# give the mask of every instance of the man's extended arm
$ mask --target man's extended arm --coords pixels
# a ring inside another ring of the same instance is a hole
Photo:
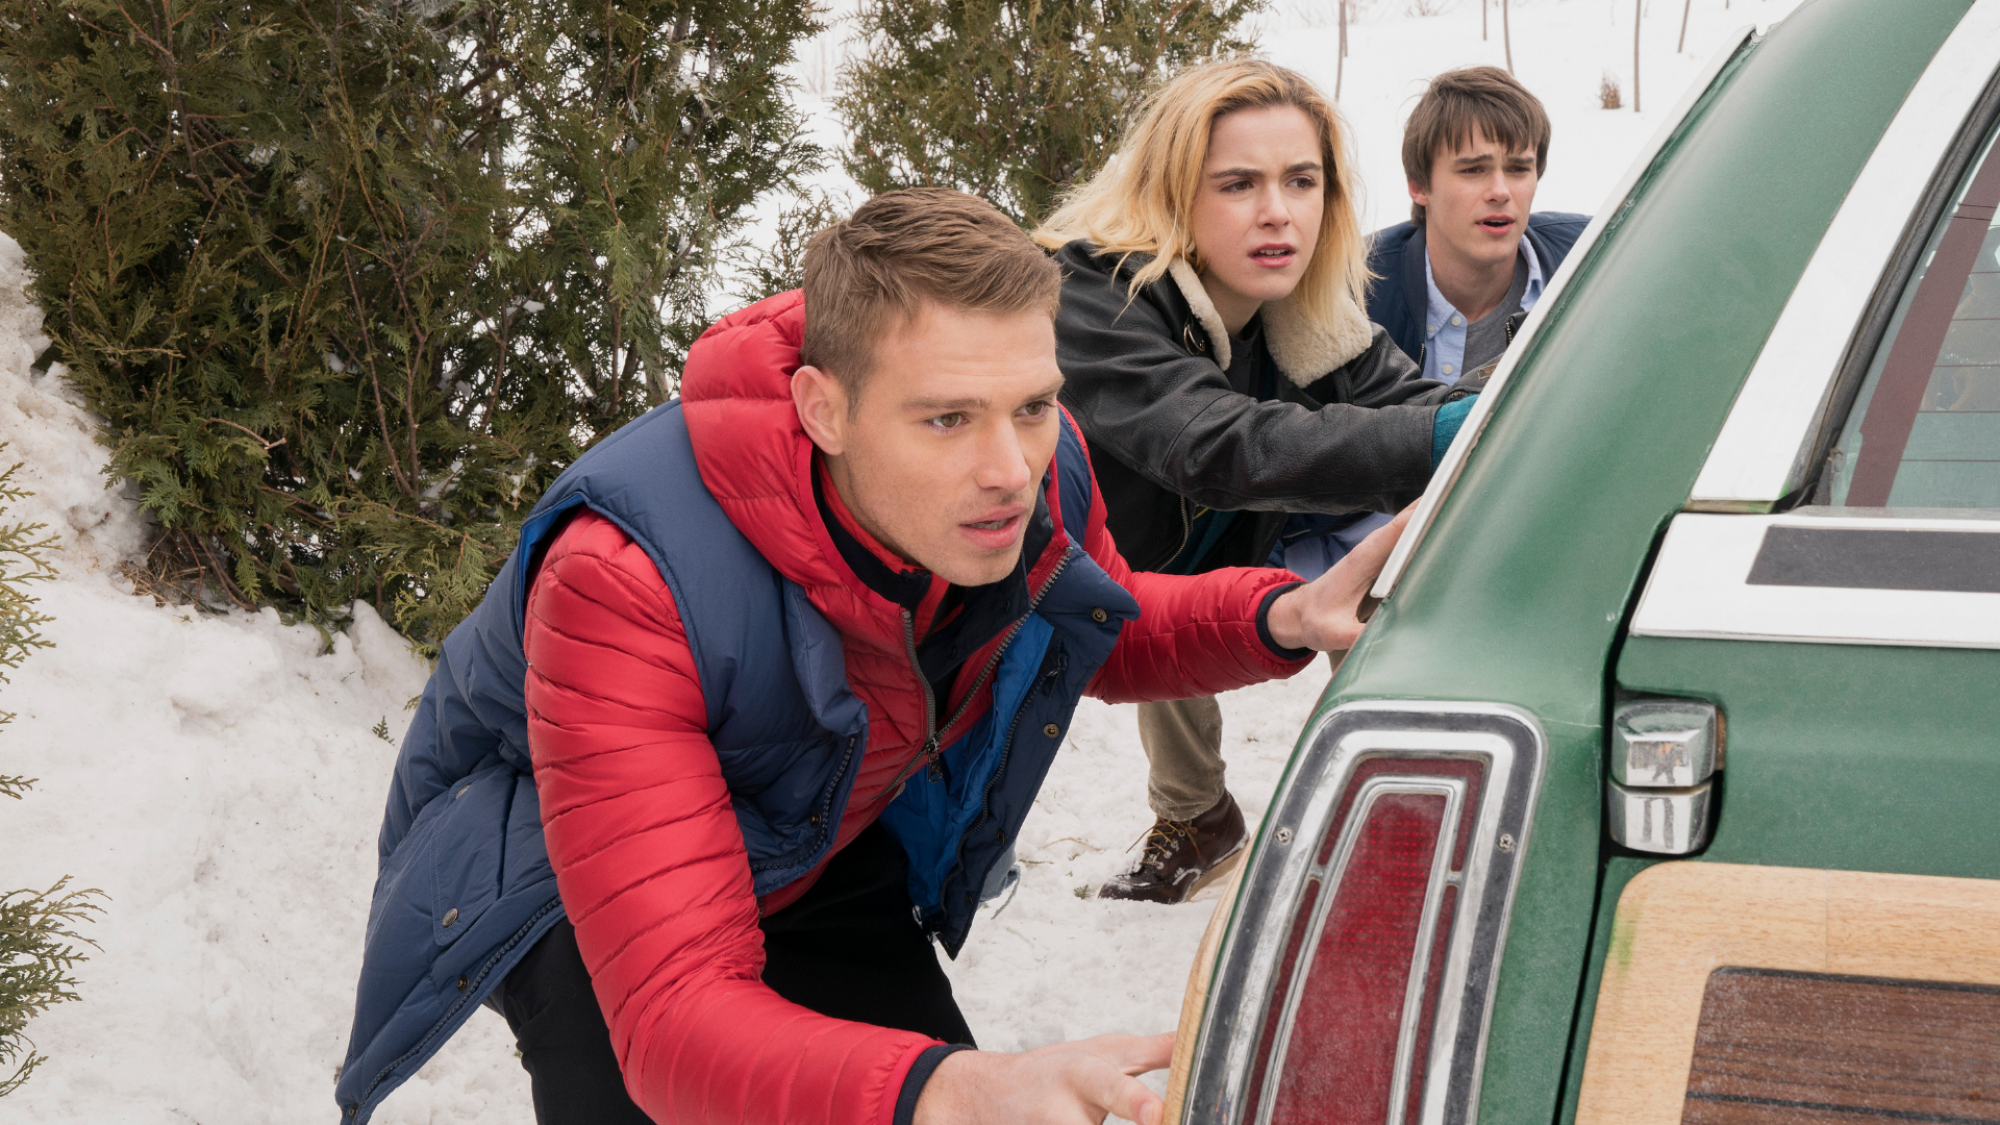
[[[913,1062],[936,1043],[925,1036],[824,1017],[782,999],[761,982],[762,941],[747,855],[706,728],[705,706],[677,611],[651,560],[608,522],[586,514],[559,537],[531,591],[526,635],[530,737],[550,857],[631,1096],[654,1119],[847,1123],[892,1121]],[[1165,1065],[1171,1038],[1108,1036],[1016,1055],[963,1051],[943,1058],[912,1105],[916,1122],[1098,1121],[1106,1110],[1149,1125],[1158,1120],[1159,1099],[1129,1076]],[[1138,641],[1112,679],[1123,691],[1168,689],[1174,681],[1165,660],[1207,660],[1216,683],[1255,682],[1302,668],[1258,639],[1255,609],[1225,622],[1187,620],[1184,639],[1165,615],[1150,630],[1126,629]],[[1171,596],[1203,598],[1203,586],[1249,581],[1216,604],[1256,600],[1277,630],[1293,620],[1287,607],[1311,587],[1290,588],[1286,572],[1232,571],[1194,578],[1131,574],[1117,558],[1099,510],[1087,537],[1093,554],[1112,561],[1114,575]],[[1333,610],[1301,603],[1311,620],[1330,621]],[[1140,601],[1164,615],[1163,603],[1148,593]]]
[[[1108,660],[1089,684],[1088,693],[1109,702],[1134,702],[1206,696],[1294,674],[1308,663],[1316,650],[1282,643],[1269,629],[1274,612],[1290,625],[1300,601],[1290,593],[1304,581],[1287,570],[1272,568],[1228,568],[1189,577],[1132,571],[1119,552],[1106,525],[1107,512],[1100,493],[1093,492],[1088,524],[1079,537],[1086,552],[1139,602],[1141,617],[1125,626]]]
[[[534,582],[525,634],[530,741],[549,855],[631,1096],[656,1121],[887,1123],[911,1063],[935,1042],[925,1036],[828,1018],[779,998],[762,980],[763,946],[747,853],[706,727],[704,700],[678,613],[655,565],[610,522],[586,513],[564,530]]]
[[[1298,672],[1315,652],[1349,649],[1362,631],[1356,610],[1409,518],[1409,509],[1369,537],[1325,575],[1307,585],[1283,570],[1233,569],[1180,577],[1129,571],[1104,528],[1101,502],[1095,502],[1085,538],[1087,551],[1139,600],[1142,618],[1126,625],[1111,659],[1090,685],[1091,693],[1107,698],[1167,698],[1244,685]],[[913,1125],[1094,1125],[1109,1112],[1142,1125],[1159,1125],[1165,1104],[1134,1076],[1169,1065],[1173,1036],[1108,1036],[1016,1054],[962,1052],[947,1057],[930,1077],[917,1101]],[[1176,617],[1206,607],[1206,616]]]

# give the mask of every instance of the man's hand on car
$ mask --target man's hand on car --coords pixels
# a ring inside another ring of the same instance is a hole
[[[1288,591],[1272,603],[1266,622],[1273,641],[1286,648],[1341,652],[1352,647],[1364,626],[1357,616],[1361,601],[1380,573],[1415,509],[1412,504],[1386,525],[1371,534],[1318,579]]]
[[[914,1113],[914,1125],[1097,1125],[1110,1113],[1141,1125],[1159,1125],[1164,1111],[1164,1101],[1134,1077],[1170,1065],[1174,1035],[1147,1036],[1105,1035],[1085,1040],[1054,1044],[1023,1053],[960,1051],[942,1060],[923,1088]]]
[[[1015,1054],[963,1050],[944,1059],[926,1083],[913,1116],[917,1125],[1099,1125],[1109,1113],[1142,1125],[1159,1125],[1165,1103],[1134,1076],[1170,1065],[1173,1035],[1153,1036],[1106,1035]],[[1362,599],[1381,571],[1414,510],[1414,504],[1361,542],[1322,577],[1290,590],[1272,603],[1267,622],[1273,640],[1283,647],[1331,651],[1349,649],[1364,628],[1357,615]]]

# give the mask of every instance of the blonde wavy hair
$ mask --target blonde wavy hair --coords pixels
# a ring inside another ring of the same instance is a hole
[[[1286,105],[1302,110],[1317,130],[1325,170],[1325,204],[1314,253],[1292,297],[1302,313],[1322,327],[1337,323],[1342,301],[1364,309],[1368,270],[1358,211],[1359,182],[1352,169],[1347,131],[1335,106],[1300,73],[1256,58],[1209,62],[1187,69],[1151,96],[1115,156],[1096,176],[1072,190],[1032,237],[1051,250],[1078,239],[1093,241],[1101,255],[1153,254],[1131,282],[1132,293],[1165,275],[1174,259],[1185,259],[1198,271],[1202,268],[1192,239],[1191,216],[1209,149],[1212,126],[1220,117],[1242,110]]]

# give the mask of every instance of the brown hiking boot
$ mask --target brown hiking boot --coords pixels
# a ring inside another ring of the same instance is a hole
[[[1146,901],[1169,904],[1184,902],[1197,890],[1230,872],[1240,859],[1246,839],[1244,819],[1233,797],[1226,793],[1217,805],[1187,822],[1159,819],[1142,840],[1144,848],[1135,868],[1106,882],[1097,893],[1100,898]]]

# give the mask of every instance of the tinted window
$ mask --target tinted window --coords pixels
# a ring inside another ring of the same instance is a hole
[[[1935,228],[1898,305],[1826,469],[1832,504],[1851,507],[2000,509],[2000,218],[2000,148],[1990,136]]]

